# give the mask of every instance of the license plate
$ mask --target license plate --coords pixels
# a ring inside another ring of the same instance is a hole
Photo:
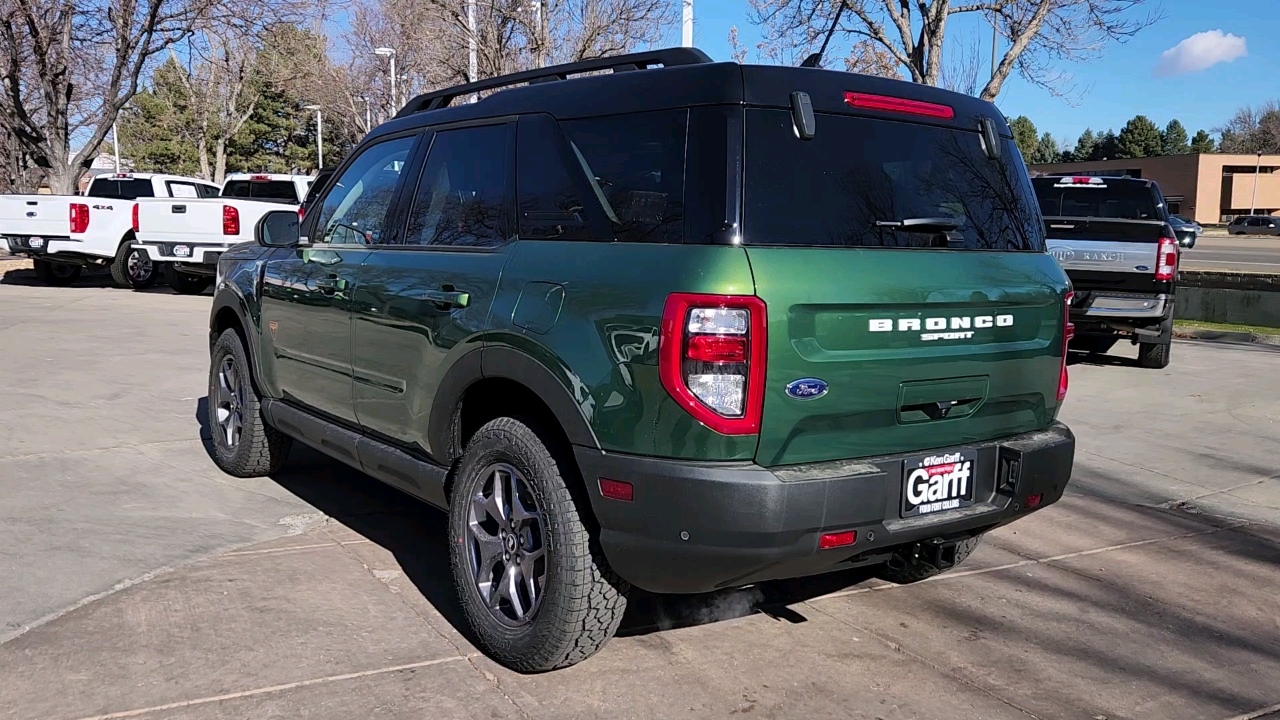
[[[944,452],[910,458],[904,461],[903,474],[902,517],[916,516],[949,510],[971,505],[974,500],[974,482],[976,478],[977,450],[968,449],[950,452]]]
[[[29,246],[33,248],[41,248],[45,245],[45,240],[41,237],[31,237],[29,240]]]

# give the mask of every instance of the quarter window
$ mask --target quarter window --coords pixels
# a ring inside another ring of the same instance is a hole
[[[508,131],[506,125],[491,125],[438,132],[434,138],[415,193],[405,238],[405,244],[480,247],[495,247],[506,239]]]
[[[385,222],[388,208],[406,162],[417,137],[410,136],[387,141],[369,147],[347,167],[324,198],[316,226],[322,232],[313,242],[340,244],[380,244],[385,242]]]

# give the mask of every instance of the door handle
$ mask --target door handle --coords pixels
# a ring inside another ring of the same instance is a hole
[[[323,293],[327,295],[331,295],[345,290],[348,282],[344,279],[332,274],[318,279],[315,282],[316,287]]]
[[[466,308],[469,304],[469,293],[451,290],[442,289],[440,290],[431,290],[424,292],[423,297],[424,300],[430,301],[443,308]]]

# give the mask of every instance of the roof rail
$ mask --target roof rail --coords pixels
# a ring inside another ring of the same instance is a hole
[[[448,106],[456,97],[525,83],[529,84],[567,79],[572,75],[607,70],[618,72],[646,69],[655,66],[674,66],[714,62],[706,53],[695,48],[677,47],[595,59],[537,69],[495,77],[422,94],[409,101],[394,117],[398,118],[426,111],[435,110]]]

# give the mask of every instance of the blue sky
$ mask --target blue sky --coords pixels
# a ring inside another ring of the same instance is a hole
[[[1129,118],[1143,113],[1162,126],[1176,116],[1192,135],[1200,127],[1210,131],[1222,125],[1240,107],[1280,97],[1280,4],[1277,0],[1166,0],[1148,5],[1163,8],[1163,18],[1124,44],[1111,44],[1100,59],[1061,68],[1072,75],[1077,91],[1072,105],[1012,76],[996,102],[1008,117],[1027,114],[1042,132],[1048,131],[1069,147],[1087,126],[1097,131],[1111,128],[1118,131]],[[743,0],[695,0],[695,44],[720,61],[732,58],[727,38],[730,27],[737,26],[741,43],[752,49],[760,35],[748,18],[748,4]],[[948,35],[964,36],[969,42],[980,42],[986,58],[990,53],[990,26],[952,21],[948,26]],[[1194,69],[1214,59],[1238,56],[1241,49],[1241,38],[1247,54],[1200,69]],[[1162,60],[1162,55],[1186,40],[1182,46]],[[1187,40],[1198,34],[1217,30],[1222,32]]]

